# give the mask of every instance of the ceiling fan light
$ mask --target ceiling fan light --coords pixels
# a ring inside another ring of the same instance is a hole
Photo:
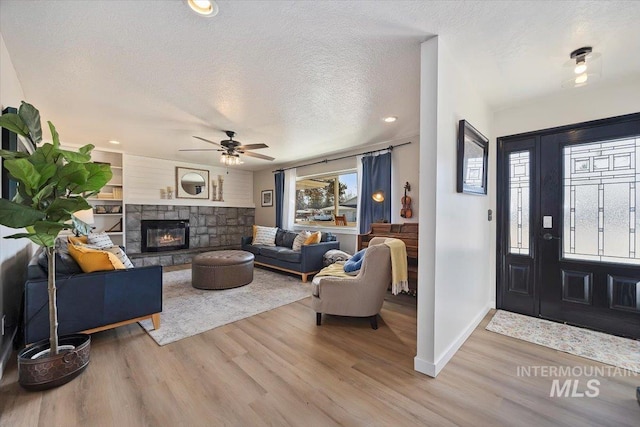
[[[212,17],[217,15],[219,11],[217,4],[212,0],[186,0],[187,5],[196,13],[201,16],[208,17]]]

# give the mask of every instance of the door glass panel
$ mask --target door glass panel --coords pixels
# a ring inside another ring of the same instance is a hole
[[[509,153],[509,198],[510,202],[509,213],[509,252],[513,254],[529,255],[530,203],[530,152],[527,151]]]
[[[640,264],[640,254],[635,250],[639,243],[636,233],[638,222],[636,212],[637,184],[639,180],[640,169],[636,153],[640,145],[640,138],[626,138],[624,139],[568,146],[564,148],[563,189],[564,202],[563,221],[563,258],[630,264]]]

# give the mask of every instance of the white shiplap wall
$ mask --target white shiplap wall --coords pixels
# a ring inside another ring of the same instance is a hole
[[[213,166],[173,161],[125,154],[124,159],[125,204],[185,205],[196,206],[256,207],[253,200],[253,172],[229,168],[229,169]],[[183,199],[175,198],[176,180],[176,167],[182,167],[209,170],[210,180],[217,180],[219,174],[224,178],[224,202],[215,202],[211,200],[211,189],[209,200],[203,199]],[[162,198],[163,190],[170,186],[174,188],[174,199]]]

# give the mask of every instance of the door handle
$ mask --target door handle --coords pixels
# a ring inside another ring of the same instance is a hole
[[[553,235],[549,233],[545,233],[542,237],[543,239],[548,241],[554,239],[560,240],[559,239],[561,238],[558,236],[553,236]]]

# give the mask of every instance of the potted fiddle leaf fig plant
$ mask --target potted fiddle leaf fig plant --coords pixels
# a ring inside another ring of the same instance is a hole
[[[45,249],[48,260],[48,282],[50,337],[24,349],[18,354],[19,382],[25,389],[40,390],[57,386],[66,383],[82,372],[89,363],[90,336],[81,333],[58,338],[58,316],[56,302],[56,238],[62,230],[75,229],[87,234],[90,227],[74,216],[75,212],[92,208],[86,198],[96,195],[112,176],[110,165],[91,162],[91,152],[94,146],[89,143],[76,151],[61,149],[58,133],[52,123],[48,122],[51,135],[51,143],[43,143],[39,110],[23,101],[17,113],[8,113],[0,116],[0,126],[30,141],[36,149],[31,153],[0,150],[0,155],[9,174],[17,183],[17,191],[12,200],[0,199],[0,224],[15,229],[21,229],[18,233],[5,237],[14,239],[27,238]]]

